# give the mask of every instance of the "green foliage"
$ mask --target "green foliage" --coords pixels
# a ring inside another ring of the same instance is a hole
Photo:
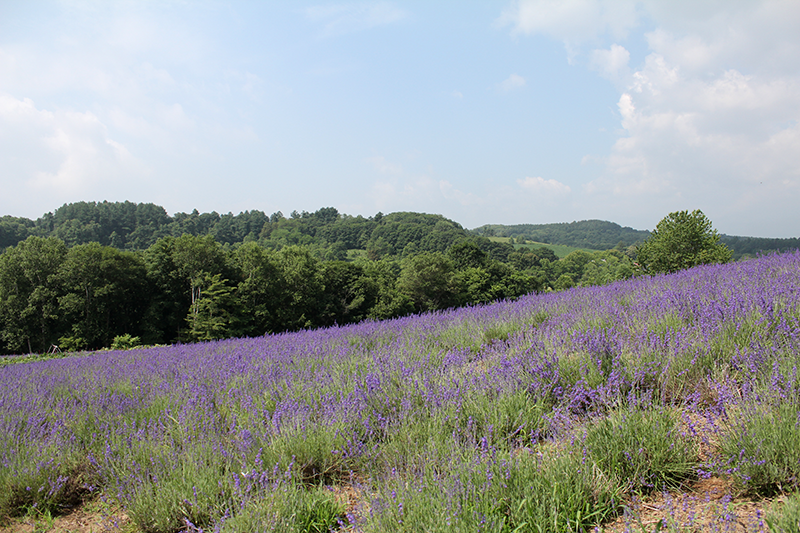
[[[719,242],[720,238],[709,219],[699,209],[690,213],[686,211],[673,212],[660,221],[651,235],[637,250],[637,260],[646,273],[670,273],[704,264],[729,262],[732,258],[732,252],[724,245]]]
[[[397,287],[399,291],[410,299],[418,312],[448,308],[456,304],[456,294],[453,277],[453,265],[447,257],[438,252],[423,252],[404,261]]]
[[[279,251],[276,255],[276,263],[281,274],[281,278],[287,290],[286,306],[281,310],[281,323],[289,330],[311,327],[317,323],[321,309],[318,303],[324,288],[324,283],[318,260],[313,257],[307,248],[296,246],[289,246]]]
[[[584,248],[598,250],[605,250],[613,248],[621,243],[625,246],[629,246],[641,241],[648,237],[648,232],[620,226],[611,222],[596,220],[586,220],[572,223],[503,225],[487,225],[477,228],[472,232],[488,236],[492,235],[512,237],[518,241],[520,239],[549,244],[564,245],[576,248]]]
[[[401,478],[386,478],[370,520],[363,531],[438,532],[461,531],[481,531],[503,533],[530,531],[564,532],[587,531],[614,515],[618,507],[619,488],[594,467],[583,464],[579,455],[570,453],[542,455],[522,452],[515,457],[505,454],[486,456],[478,463],[460,461],[458,451],[430,450],[423,447],[423,457]]]
[[[110,347],[113,350],[127,350],[132,349],[141,345],[141,338],[127,334],[115,336]]]
[[[400,255],[409,243],[416,243],[416,252],[439,252],[444,253],[454,243],[467,237],[467,232],[458,224],[439,215],[432,215],[417,213],[399,212],[381,217],[379,222],[366,243],[366,248],[371,258],[378,259],[386,255]]]
[[[174,258],[175,240],[172,236],[160,239],[144,252],[144,258],[148,279],[151,284],[153,292],[144,318],[143,339],[148,344],[163,342],[171,342],[179,340],[181,330],[185,324],[184,319],[191,303],[191,298],[186,286],[186,282],[180,273]]]
[[[775,533],[800,533],[800,493],[795,492],[787,497],[785,501],[781,503],[774,503],[770,509],[766,516],[766,521],[770,530]]]
[[[524,480],[525,491],[524,496],[515,507],[511,507],[512,531],[548,531],[559,532],[588,531],[591,527],[602,523],[617,512],[621,488],[591,465],[584,465],[576,455],[572,454],[546,459],[532,472],[526,469]]]
[[[28,219],[9,216],[0,216],[0,251],[15,245],[24,240],[36,232],[36,228],[34,222]]]
[[[88,342],[85,338],[76,336],[66,336],[59,338],[57,348],[63,352],[75,352],[88,349]]]
[[[210,464],[207,451],[189,448],[185,450],[180,458],[158,457],[158,451],[156,456],[145,460],[159,461],[170,467],[161,470],[161,477],[157,482],[150,480],[140,485],[130,497],[128,509],[130,517],[142,531],[156,533],[180,530],[187,527],[187,521],[197,527],[205,527],[210,524],[213,518],[223,515],[231,497],[232,488],[225,483],[219,483],[220,472]],[[120,475],[125,476],[126,472],[121,470]]]
[[[61,315],[71,326],[71,337],[85,339],[85,345],[77,347],[97,349],[110,344],[113,337],[128,331],[138,332],[140,316],[144,313],[148,300],[148,289],[144,265],[140,256],[95,243],[89,243],[70,248],[57,276],[62,295],[58,299]]]
[[[546,244],[528,241],[526,244],[518,244],[514,245],[514,248],[519,251],[531,251],[541,258],[545,258],[553,262],[568,255],[573,252],[578,251],[590,252],[594,250],[586,248],[579,248],[557,244]]]
[[[0,258],[0,353],[47,352],[53,344],[91,350],[111,345],[115,337],[126,334],[139,337],[145,344],[217,339],[397,317],[409,314],[515,298],[534,292],[604,284],[631,277],[638,271],[623,244],[606,251],[574,250],[559,260],[549,248],[531,247],[524,232],[504,237],[471,236],[461,226],[439,215],[412,213],[377,214],[370,218],[346,216],[329,206],[312,213],[267,214],[249,210],[238,215],[194,212],[168,216],[162,208],[150,204],[81,202],[64,206],[34,223],[4,217],[0,229],[15,227],[17,234],[56,234],[66,241],[33,236],[6,250]],[[577,223],[563,226],[581,231],[606,225]],[[120,251],[143,247],[143,243],[152,243],[142,252]]]
[[[196,289],[196,294],[186,318],[189,328],[188,334],[190,339],[200,341],[206,341],[226,338],[230,337],[233,319],[233,310],[235,306],[234,289],[226,279],[222,279],[221,274],[210,275],[206,272],[201,272],[200,276],[193,280],[193,285]]]
[[[739,486],[749,492],[771,495],[778,491],[797,490],[800,477],[800,431],[798,431],[798,404],[792,401],[785,401],[774,407],[753,407],[745,411],[741,416],[729,420],[720,447],[722,451],[723,463]]]
[[[693,476],[697,462],[696,454],[687,438],[681,435],[678,421],[674,413],[665,409],[623,409],[604,418],[590,427],[586,436],[586,446],[592,458],[607,475],[615,477],[627,485],[627,489],[639,492],[675,488],[684,480]]]
[[[760,254],[771,252],[785,252],[793,250],[800,249],[800,238],[764,238],[721,235],[720,242],[732,250],[734,261],[746,257],[754,257]]]
[[[39,451],[43,453],[49,453],[50,460],[44,460],[32,450],[26,450],[12,444],[4,447],[8,449],[16,449],[9,465],[14,468],[5,468],[0,471],[0,522],[8,517],[21,516],[35,508],[39,513],[58,514],[66,507],[70,507],[85,501],[92,493],[91,487],[98,481],[93,469],[79,454],[65,455],[55,448]]]
[[[240,335],[255,336],[282,330],[280,311],[285,305],[287,296],[283,279],[275,257],[275,253],[265,249],[254,242],[248,242],[234,251],[232,257],[234,265],[240,274],[236,294],[239,309],[236,333]]]
[[[303,497],[297,498],[297,502],[289,508],[294,518],[293,527],[288,531],[296,531],[304,533],[326,533],[337,526],[338,522],[344,518],[344,506],[337,501],[331,492],[323,487],[319,487],[314,491],[310,493],[300,493]]]
[[[15,246],[5,251],[0,257],[0,321],[2,325],[0,336],[10,351],[18,353],[23,350],[41,353],[48,351],[61,335],[59,320],[59,290],[57,274],[66,257],[67,250],[64,243],[52,237],[44,239],[39,237],[32,236]]]
[[[406,295],[401,293],[397,287],[397,280],[400,274],[401,268],[398,262],[383,259],[376,261],[365,261],[358,263],[363,267],[365,285],[371,284],[375,287],[376,293],[375,303],[368,312],[367,317],[371,319],[386,319],[411,314],[414,310],[413,301]]]
[[[111,202],[78,202],[73,204],[65,204],[53,213],[47,213],[35,221],[24,218],[7,216],[0,217],[0,250],[18,244],[30,236],[57,237],[69,246],[94,242],[119,249],[145,250],[159,239],[169,235],[176,237],[186,234],[197,236],[210,235],[219,243],[235,246],[247,242],[256,242],[268,248],[277,249],[290,245],[307,245],[319,250],[319,257],[342,260],[341,250],[371,250],[373,260],[388,255],[414,254],[424,251],[445,251],[453,243],[466,237],[467,233],[459,225],[440,216],[411,213],[378,214],[369,218],[341,214],[333,207],[324,207],[313,213],[302,211],[287,219],[279,211],[269,216],[259,210],[245,211],[238,214],[199,213],[196,209],[189,213],[177,213],[171,218],[162,207],[151,203]],[[611,222],[589,220],[569,223],[513,226],[491,225],[483,226],[469,232],[481,238],[503,236],[506,241],[513,239],[517,247],[529,247],[531,243],[547,243],[561,258],[575,249],[598,250],[631,247],[647,238],[650,232],[621,227]],[[746,237],[722,236],[721,241],[733,250],[735,259],[770,251],[786,251],[800,247],[800,239],[770,239]],[[506,262],[508,257],[496,254],[481,245],[490,258]],[[419,225],[420,231],[398,228],[396,222]],[[438,221],[447,223],[436,228]],[[390,226],[376,232],[377,227]]]
[[[222,522],[219,530],[223,533],[250,533],[254,531],[284,533],[326,533],[336,529],[340,521],[346,524],[345,509],[328,488],[321,486],[314,486],[308,489],[291,485],[282,485],[278,489],[249,502],[233,516]]]
[[[342,324],[358,322],[368,317],[370,311],[376,304],[378,298],[379,288],[377,283],[365,275],[363,265],[341,261],[326,261],[321,264],[321,275],[324,286],[321,303],[324,307],[320,317],[320,324],[327,326],[335,324]]]
[[[456,269],[473,268],[479,268],[485,265],[487,259],[487,255],[474,241],[464,240],[452,245],[447,251],[447,255],[450,260]]]

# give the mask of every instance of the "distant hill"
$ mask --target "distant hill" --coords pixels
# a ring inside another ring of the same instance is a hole
[[[800,249],[800,238],[769,238],[747,237],[721,235],[720,241],[728,246],[734,252],[733,259],[739,259],[746,256],[755,256],[759,254],[773,252],[783,252],[793,250]]]
[[[596,220],[588,220],[567,223],[503,225],[497,224],[487,224],[471,230],[471,233],[488,237],[508,237],[549,244],[596,250],[607,250],[621,245],[626,248],[643,241],[649,237],[650,232],[646,230],[638,230],[628,227],[624,227],[612,222]],[[800,249],[800,238],[767,238],[721,235],[719,240],[732,250],[734,259],[772,252],[782,252]]]
[[[440,215],[401,212],[384,215],[380,213],[368,218],[342,214],[332,207],[324,207],[315,212],[292,212],[288,218],[279,212],[269,215],[257,210],[223,214],[191,212],[168,215],[163,207],[150,203],[125,202],[78,202],[64,205],[36,220],[9,216],[0,216],[0,251],[15,245],[29,236],[55,236],[70,246],[94,242],[124,250],[144,250],[164,236],[210,235],[221,244],[235,246],[243,242],[255,241],[268,248],[278,249],[288,245],[301,244],[313,248],[318,256],[329,259],[345,259],[349,250],[364,250],[373,258],[389,255],[406,255],[426,251],[445,251],[451,244],[468,236],[498,237],[588,250],[608,250],[617,247],[627,248],[646,239],[651,232],[621,226],[610,221],[589,220],[564,223],[504,225],[490,223],[468,231],[459,224]],[[733,250],[735,259],[775,251],[786,251],[800,248],[800,238],[762,238],[721,235],[721,241]]]
[[[521,238],[526,240],[549,244],[597,250],[608,250],[620,245],[628,247],[644,240],[649,236],[650,232],[621,226],[612,222],[596,220],[587,220],[567,223],[503,225],[489,224],[473,229],[472,233],[483,236],[512,237],[516,239]]]
[[[324,207],[312,213],[293,211],[287,219],[280,211],[269,215],[257,210],[241,212],[237,214],[200,213],[196,210],[169,216],[164,208],[151,203],[111,202],[78,202],[64,205],[34,221],[23,218],[6,216],[0,218],[0,250],[13,246],[31,236],[59,238],[69,247],[94,242],[122,250],[145,250],[161,238],[169,236],[178,237],[185,234],[196,236],[210,235],[221,244],[231,246],[253,241],[267,248],[278,249],[292,245],[307,245],[319,256],[326,259],[346,259],[348,250],[365,250],[371,258],[429,251],[445,252],[453,243],[471,236],[461,225],[440,215],[400,212],[384,215],[380,213],[368,218],[346,215],[331,207]]]

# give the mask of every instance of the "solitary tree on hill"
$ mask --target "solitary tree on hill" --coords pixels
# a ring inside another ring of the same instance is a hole
[[[653,274],[662,273],[670,273],[704,264],[730,262],[733,253],[727,246],[719,242],[720,237],[709,219],[699,210],[695,210],[690,213],[685,210],[671,213],[661,220],[649,238],[637,249],[637,260],[645,272]]]

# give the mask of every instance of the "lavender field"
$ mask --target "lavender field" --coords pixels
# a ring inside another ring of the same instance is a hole
[[[678,515],[657,527],[675,532],[719,529],[798,531],[800,456],[798,363],[800,359],[800,252],[722,265],[698,267],[674,275],[639,278],[606,286],[527,296],[517,301],[351,326],[256,338],[92,354],[88,356],[10,365],[0,369],[0,515],[7,518],[37,510],[55,513],[96,498],[120,504],[131,519],[128,529],[152,532],[189,531],[599,531],[631,510],[633,501],[710,477],[732,480],[736,492],[757,501],[783,495],[769,510],[733,524],[722,503],[715,519],[706,523]]]

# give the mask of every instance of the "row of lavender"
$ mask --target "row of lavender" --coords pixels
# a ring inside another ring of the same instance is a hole
[[[547,480],[548,467],[564,477],[563,450],[544,462],[542,450],[564,449],[557,443],[580,441],[585,455],[587,428],[624,409],[707,415],[709,420],[756,405],[798,405],[797,363],[800,356],[800,254],[792,253],[725,265],[700,267],[674,275],[636,279],[607,286],[530,296],[517,301],[345,327],[248,339],[117,352],[10,366],[0,370],[0,476],[6,496],[0,504],[5,515],[38,506],[59,510],[99,491],[125,505],[141,530],[172,531],[188,526],[225,530],[280,529],[285,518],[298,530],[325,531],[330,525],[354,523],[362,530],[413,528],[428,520],[427,530],[463,527],[508,531],[534,520],[534,510],[520,505],[534,480]],[[597,490],[611,475],[566,468],[578,476],[572,486],[578,501],[583,487],[597,500],[595,507],[578,510],[590,524],[617,511],[622,492]],[[737,462],[721,459],[703,464],[698,459],[690,463],[692,471],[746,472]],[[344,503],[336,487],[358,494],[358,505]],[[421,508],[438,509],[436,518],[412,513]],[[666,434],[679,438],[676,424]],[[659,486],[643,477],[644,486]]]

